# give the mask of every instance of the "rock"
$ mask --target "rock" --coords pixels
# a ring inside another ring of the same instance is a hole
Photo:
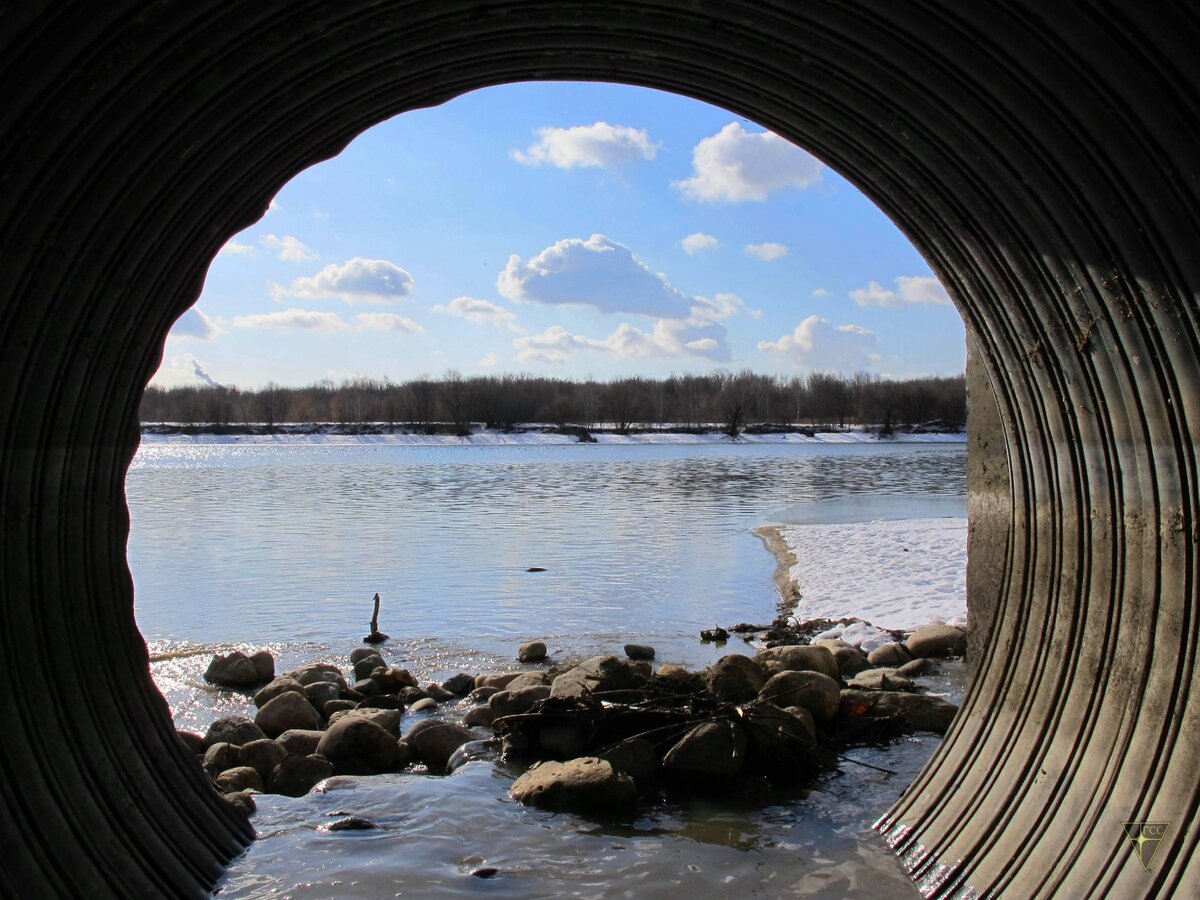
[[[370,678],[365,678],[357,681],[353,684],[352,689],[355,693],[365,698],[381,695],[382,691],[378,684]]]
[[[801,719],[806,723],[808,731],[815,735],[816,731],[815,718],[811,712],[807,708],[791,706],[793,707],[784,707],[784,710],[793,716]]]
[[[542,661],[547,657],[547,648],[546,644],[540,641],[532,641],[520,645],[517,655],[519,661],[528,663]]]
[[[202,764],[203,769],[210,775],[214,777],[221,772],[234,767],[238,766],[238,748],[231,744],[220,742],[209,746],[203,757]]]
[[[580,697],[592,693],[604,693],[637,688],[645,683],[645,676],[630,663],[615,656],[599,656],[588,659],[554,679],[551,689],[551,697]]]
[[[195,755],[202,755],[206,750],[203,736],[191,731],[178,731],[177,736],[186,749],[191,753]]]
[[[868,661],[872,667],[896,667],[911,661],[912,655],[903,643],[891,642],[883,645],[871,651],[868,655]]]
[[[218,743],[223,742],[237,746],[267,737],[260,728],[250,719],[240,716],[231,716],[218,719],[209,726],[204,739],[206,748]]]
[[[221,772],[215,779],[218,788],[225,793],[229,793],[246,790],[262,790],[263,784],[260,774],[254,768],[247,766],[238,766]]]
[[[730,654],[721,658],[707,671],[705,679],[710,691],[722,702],[738,704],[748,702],[756,697],[766,681],[765,675],[759,665],[748,657],[738,654]]]
[[[257,772],[264,784],[274,769],[288,755],[288,751],[276,741],[270,740],[259,740],[247,743],[238,749],[237,762],[239,766],[252,768]]]
[[[398,697],[407,707],[425,699],[429,699],[429,695],[424,692],[421,688],[414,686],[404,688],[398,693]]]
[[[465,743],[476,739],[476,735],[465,727],[433,719],[426,719],[413,726],[405,736],[405,742],[410,745],[417,756],[429,765],[439,768],[444,768],[447,762],[456,750]]]
[[[344,678],[339,668],[335,665],[328,663],[313,663],[284,673],[285,675],[293,678],[303,686],[319,681],[339,682],[344,683]]]
[[[841,692],[840,716],[850,719],[861,718],[879,718],[894,716],[899,718],[911,729],[944,733],[949,727],[959,708],[941,698],[926,694],[846,689]]]
[[[258,677],[258,683],[264,684],[271,681],[275,676],[275,661],[273,656],[268,650],[259,650],[249,657],[256,669]]]
[[[834,718],[838,711],[840,685],[837,681],[818,672],[806,671],[787,671],[774,676],[766,682],[759,695],[760,699],[780,707],[798,706],[809,710],[818,719],[826,720]]]
[[[835,657],[828,648],[816,646],[781,646],[760,651],[754,658],[768,677],[786,671],[812,671],[819,672],[835,680],[839,678],[841,673]]]
[[[795,707],[784,709],[768,702],[761,701],[745,706],[743,719],[749,737],[750,749],[757,768],[775,780],[793,780],[810,776],[820,768],[813,717],[806,709]]]
[[[473,689],[468,696],[468,700],[472,702],[487,702],[491,697],[502,689],[493,686],[487,686]]]
[[[897,674],[907,678],[911,678],[926,674],[933,670],[935,664],[927,658],[916,658],[896,669]]]
[[[691,672],[682,666],[674,664],[663,664],[658,670],[653,677],[652,683],[654,688],[665,693],[684,695],[699,693],[706,690],[707,686],[703,674]]]
[[[382,658],[378,651],[371,647],[359,647],[352,650],[349,656],[350,664],[354,665],[364,659],[372,657],[377,657]]]
[[[341,699],[342,691],[336,683],[323,681],[311,683],[303,688],[304,695],[315,709],[321,711],[329,701]]]
[[[640,676],[643,684],[653,676],[653,668],[651,662],[647,660],[629,660],[628,664],[632,670]]]
[[[431,697],[425,697],[417,701],[408,708],[408,712],[421,712],[430,711],[436,709],[438,705],[436,700]]]
[[[256,692],[253,699],[256,707],[260,708],[281,694],[291,692],[303,693],[304,687],[296,679],[289,676],[281,676],[276,678]]]
[[[267,789],[273,793],[296,797],[305,795],[317,784],[333,775],[333,765],[326,759],[317,755],[289,755],[273,770],[267,784]]]
[[[546,762],[533,767],[515,781],[511,790],[511,796],[520,803],[545,809],[586,814],[599,811],[609,811],[631,807],[637,800],[637,790],[632,778],[616,771],[608,762],[594,757],[585,757],[561,763]]]
[[[499,869],[495,867],[480,867],[473,870],[469,873],[471,877],[477,877],[483,879],[487,879],[499,874]],[[534,570],[526,570],[530,572]]]
[[[660,766],[658,755],[651,743],[643,738],[630,738],[601,754],[600,758],[608,762],[617,771],[628,775],[641,785],[650,782],[658,777]]]
[[[934,625],[922,628],[910,635],[905,642],[906,647],[913,657],[959,657],[965,655],[967,647],[967,635],[963,630],[951,625]]]
[[[474,707],[466,712],[462,719],[464,726],[487,727],[491,726],[496,716],[489,705],[483,705]]]
[[[700,637],[703,642],[724,642],[728,640],[729,634],[726,629],[719,627],[700,631]]]
[[[474,760],[491,758],[493,754],[488,741],[472,740],[460,746],[451,756],[445,766],[447,774],[451,773]]]
[[[251,791],[238,791],[233,793],[221,794],[222,799],[234,807],[247,816],[252,815],[256,810],[256,805]]]
[[[508,683],[505,689],[511,692],[515,692],[534,687],[547,686],[550,684],[550,678],[547,672],[528,672],[522,674]]]
[[[496,718],[530,712],[537,703],[549,697],[552,689],[544,685],[540,685],[516,691],[504,690],[492,695],[489,699],[489,705]]]
[[[440,686],[434,683],[427,683],[423,689],[426,694],[440,704],[456,699],[456,695]]]
[[[364,699],[357,704],[356,709],[376,709],[403,710],[404,705],[396,695],[386,694],[382,694],[376,696],[368,697]]]
[[[290,755],[308,756],[315,753],[323,732],[318,730],[295,729],[284,732],[275,741]]]
[[[443,688],[456,696],[463,696],[470,692],[475,686],[475,676],[465,673],[458,673],[445,680],[441,685]]]
[[[366,819],[356,816],[347,816],[329,824],[325,829],[330,832],[372,830],[379,828],[376,824]]]
[[[326,720],[338,712],[350,711],[357,708],[358,701],[347,699],[338,699],[327,701],[321,711],[322,715]]]
[[[632,643],[624,645],[625,656],[632,660],[653,660],[655,657],[655,650],[652,646],[641,644]]]
[[[501,690],[505,688],[514,680],[524,674],[520,672],[511,672],[507,673],[486,675],[479,675],[474,680],[474,686],[476,689],[484,687],[494,687]]]
[[[276,697],[258,710],[255,721],[263,736],[275,738],[292,729],[311,730],[319,729],[322,717],[302,693],[286,692]]]
[[[334,764],[360,759],[377,772],[391,771],[397,764],[399,756],[396,737],[383,727],[365,716],[350,714],[330,725],[318,744],[317,753]]]
[[[564,760],[575,758],[587,752],[591,742],[592,725],[583,719],[576,721],[565,721],[543,724],[538,730],[537,739],[538,745],[545,754]]]
[[[230,687],[248,687],[260,684],[266,679],[260,678],[258,669],[252,660],[240,651],[236,650],[226,655],[215,655],[204,674],[205,680],[218,685]]]
[[[384,693],[397,693],[407,687],[417,687],[417,681],[407,669],[400,668],[393,666],[378,667],[371,672],[370,676],[372,680],[376,682]]]
[[[912,691],[916,688],[908,678],[898,674],[896,670],[891,668],[874,668],[860,673],[848,682],[847,686],[854,689],[884,691]]]
[[[371,652],[370,654],[363,657],[353,663],[353,672],[356,680],[361,680],[370,677],[372,673],[379,668],[387,669],[387,664],[381,655],[376,652]]]
[[[356,708],[352,710],[336,713],[328,719],[331,726],[337,722],[350,717],[360,717],[368,720],[383,728],[394,737],[399,737],[402,718],[401,710],[386,709]]]
[[[852,676],[870,666],[867,656],[861,649],[839,639],[826,639],[814,642],[813,646],[822,646],[829,650],[837,664],[840,676],[844,678]]]
[[[746,752],[746,735],[739,726],[729,721],[703,723],[690,730],[679,740],[663,758],[663,767],[671,771],[695,775],[735,775],[744,767]]]

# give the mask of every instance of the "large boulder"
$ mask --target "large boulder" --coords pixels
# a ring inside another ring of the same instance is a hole
[[[766,681],[766,676],[761,667],[750,658],[739,654],[730,654],[720,658],[706,673],[706,682],[709,689],[717,699],[723,702],[737,704],[748,702],[756,697]]]
[[[480,705],[472,708],[465,713],[462,721],[464,726],[485,727],[490,727],[496,717],[495,714],[489,705]]]
[[[381,655],[373,651],[366,655],[360,656],[358,660],[353,661],[353,670],[355,681],[368,678],[378,668],[387,668],[387,664]]]
[[[814,642],[813,646],[819,646],[827,648],[833,656],[838,667],[839,673],[843,678],[850,677],[870,666],[867,655],[859,648],[840,639],[823,639]]]
[[[399,761],[399,750],[396,737],[378,724],[365,717],[349,715],[330,725],[318,744],[317,753],[334,764],[363,762],[376,772],[385,772],[393,769]]]
[[[275,678],[255,693],[254,700],[256,707],[260,708],[283,693],[294,692],[303,694],[305,688],[294,678],[286,675]]]
[[[756,702],[745,707],[743,719],[748,734],[752,756],[758,769],[774,780],[794,780],[808,777],[819,769],[820,763],[813,717],[806,709],[794,707],[785,709],[766,702]]]
[[[933,670],[935,665],[932,660],[925,658],[916,658],[898,667],[896,673],[907,678],[912,678],[927,674]]]
[[[786,671],[771,677],[762,688],[759,698],[780,707],[798,706],[809,710],[817,719],[830,720],[837,714],[839,701],[840,684],[832,678],[819,672],[807,671]]]
[[[440,704],[451,701],[456,699],[456,695],[435,683],[427,683],[423,688],[426,694]]]
[[[861,672],[847,683],[847,687],[863,690],[890,691],[914,691],[916,688],[910,679],[898,673],[896,669],[890,668],[875,668]]]
[[[653,660],[656,654],[654,646],[643,644],[631,643],[624,645],[624,650],[626,657],[632,660],[642,660],[646,661]]]
[[[600,755],[600,758],[610,763],[614,769],[631,777],[640,785],[654,780],[658,776],[661,762],[653,745],[647,740],[635,737],[623,741]]]
[[[506,685],[505,690],[512,692],[520,691],[532,687],[549,686],[551,682],[549,675],[545,672],[527,672],[520,675],[516,678],[512,680]]]
[[[630,808],[637,800],[637,789],[632,778],[615,770],[609,762],[593,757],[585,757],[562,762],[544,762],[532,768],[515,781],[511,790],[511,796],[520,803],[546,809],[584,814]]]
[[[237,746],[267,737],[262,730],[250,719],[240,716],[230,716],[217,719],[209,727],[205,736],[205,746],[210,747],[215,744],[223,742]]]
[[[238,765],[238,747],[224,742],[218,742],[208,747],[204,754],[202,761],[202,767],[209,775],[214,776],[227,769],[232,768]]]
[[[412,749],[417,757],[432,767],[443,768],[457,749],[464,744],[477,739],[476,735],[465,727],[433,719],[426,719],[414,725],[406,734],[404,740]]]
[[[657,691],[668,694],[687,695],[699,693],[707,688],[704,675],[696,672],[691,672],[682,666],[674,664],[662,664],[652,678],[652,685]]]
[[[549,697],[552,689],[545,684],[516,691],[502,690],[491,696],[488,701],[495,718],[526,713],[530,712],[537,703]]]
[[[495,688],[499,690],[505,689],[510,683],[525,673],[517,672],[481,675],[476,676],[474,680],[474,688]]]
[[[463,696],[470,692],[475,686],[475,676],[465,673],[460,672],[450,677],[443,681],[441,686],[455,696]]]
[[[292,729],[314,730],[320,728],[321,716],[303,694],[292,691],[287,691],[275,697],[258,710],[255,719],[255,723],[265,737],[275,738]]]
[[[370,674],[370,678],[379,685],[380,689],[385,693],[398,693],[408,687],[418,688],[417,679],[406,669],[393,666],[384,666],[375,668]]]
[[[360,661],[366,658],[375,656],[382,658],[378,650],[373,647],[358,647],[351,651],[349,658],[351,665],[355,665]]]
[[[967,634],[962,629],[949,625],[933,625],[916,630],[905,642],[905,646],[913,657],[960,657],[966,654],[967,646]]]
[[[250,687],[271,679],[261,677],[258,668],[252,659],[240,651],[235,650],[226,655],[215,655],[205,673],[205,680],[222,686],[240,688]]]
[[[304,756],[315,754],[323,732],[318,730],[295,729],[286,731],[277,738],[276,742],[290,755],[297,755]]]
[[[746,756],[746,735],[739,725],[730,721],[716,721],[701,724],[690,730],[663,757],[663,767],[675,772],[693,775],[735,775],[743,769]]]
[[[890,642],[882,645],[871,651],[868,655],[868,662],[875,667],[888,667],[893,668],[903,665],[913,659],[912,655],[905,645],[897,642]]]
[[[273,656],[268,650],[259,650],[249,657],[256,669],[258,676],[258,683],[264,684],[271,681],[275,676],[275,661]]]
[[[333,775],[333,766],[327,759],[316,755],[289,755],[273,770],[267,782],[267,791],[274,793],[297,797],[307,794],[316,784]]]
[[[326,703],[342,698],[342,691],[335,682],[319,681],[309,684],[303,688],[304,695],[316,710],[323,711]]]
[[[262,779],[258,771],[248,766],[239,766],[223,771],[214,778],[218,787],[223,793],[231,793],[244,790],[256,790],[261,791],[263,787]]]
[[[816,671],[834,679],[840,678],[840,670],[834,656],[828,648],[819,646],[780,646],[761,651],[753,658],[768,677],[786,671]]]
[[[362,707],[346,711],[335,712],[329,719],[329,726],[350,717],[361,717],[373,722],[383,728],[397,739],[399,737],[402,717],[402,711],[394,709],[375,709]]]
[[[293,678],[303,686],[319,681],[329,681],[345,685],[345,680],[339,667],[329,663],[312,663],[284,673],[285,675]]]
[[[257,772],[264,783],[269,777],[274,768],[281,763],[288,753],[280,744],[273,740],[257,740],[244,745],[238,749],[238,765],[252,768]]]
[[[586,660],[554,679],[551,689],[551,696],[557,698],[585,696],[590,693],[603,693],[633,689],[642,686],[646,679],[645,674],[630,662],[614,656],[598,656]]]
[[[545,643],[540,641],[532,641],[520,645],[518,649],[517,656],[518,660],[522,662],[537,662],[546,659],[547,655],[547,647]]]
[[[934,695],[898,692],[846,689],[841,691],[839,716],[851,720],[863,718],[869,719],[897,717],[910,729],[943,733],[948,729],[959,708],[953,704]]]

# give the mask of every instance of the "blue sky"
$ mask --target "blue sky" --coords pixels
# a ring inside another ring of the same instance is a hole
[[[483,90],[381,123],[358,137],[340,156],[303,172],[282,190],[263,219],[231,240],[212,262],[202,296],[173,328],[154,384],[297,385],[362,376],[400,381],[421,374],[531,372],[575,379],[749,369],[769,373],[861,370],[894,377],[958,373],[964,366],[963,322],[920,256],[885,216],[844,179],[798,148],[730,112],[668,93],[610,84],[528,83]]]

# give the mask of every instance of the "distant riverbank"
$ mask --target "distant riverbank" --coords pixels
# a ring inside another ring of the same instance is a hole
[[[273,425],[256,424],[215,426],[172,423],[143,424],[142,443],[257,444],[378,444],[425,446],[504,445],[561,445],[591,443],[612,445],[746,443],[964,443],[966,432],[941,422],[900,428],[881,434],[880,429],[829,429],[783,426],[750,426],[733,437],[719,428],[690,428],[681,426],[622,430],[600,427],[526,425],[504,430],[473,427],[466,436],[441,428],[414,430],[377,423],[358,424],[314,423]]]

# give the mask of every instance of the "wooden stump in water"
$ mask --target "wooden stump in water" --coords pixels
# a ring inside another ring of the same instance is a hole
[[[371,644],[378,644],[387,640],[389,636],[379,631],[378,626],[378,618],[380,606],[380,596],[377,591],[374,596],[374,605],[372,618],[370,624],[371,632],[362,640],[366,643]]]

